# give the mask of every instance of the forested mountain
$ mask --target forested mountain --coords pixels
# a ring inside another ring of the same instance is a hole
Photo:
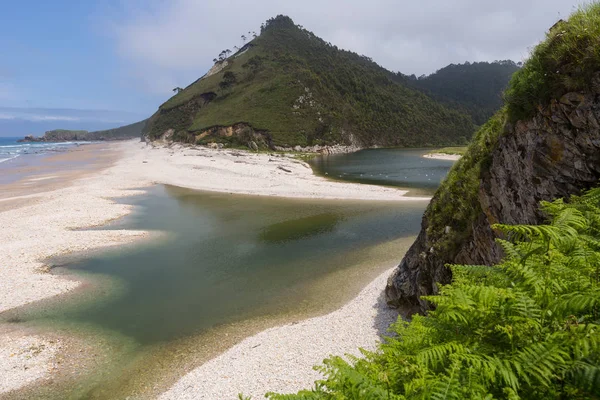
[[[263,146],[287,146],[343,143],[364,146],[380,145],[399,146],[447,145],[467,142],[475,128],[469,116],[435,100],[398,79],[397,75],[379,66],[369,58],[344,50],[324,41],[300,26],[295,25],[289,17],[279,16],[266,22],[259,34],[230,57],[228,49],[222,53],[209,73],[179,92],[160,107],[150,120],[146,132],[151,139],[167,136],[175,140],[195,143],[218,142],[245,144],[252,140]]]
[[[520,63],[518,64],[510,60],[467,63],[461,64],[451,64],[430,75],[418,77],[414,75],[408,76],[399,73],[398,77],[409,86],[421,90],[425,93],[442,102],[469,114],[477,125],[485,123],[503,104],[502,93],[506,88],[511,77],[519,68]]]

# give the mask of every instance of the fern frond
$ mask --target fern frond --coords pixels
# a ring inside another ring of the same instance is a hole
[[[518,366],[520,373],[523,377],[532,377],[539,383],[545,386],[549,385],[552,378],[560,370],[565,369],[570,358],[568,353],[558,344],[550,342],[535,343],[518,351],[512,362],[514,368]]]
[[[460,363],[454,362],[451,367],[448,375],[442,375],[434,384],[431,389],[428,397],[434,400],[458,400],[463,399],[460,383],[458,377],[460,369]]]
[[[449,355],[456,353],[465,353],[466,351],[465,347],[461,344],[456,342],[451,342],[432,346],[431,346],[417,354],[417,362],[421,365],[431,368],[435,368],[443,364],[449,364]]]
[[[593,309],[600,307],[600,288],[592,291],[571,293],[564,295],[556,304],[557,309],[566,314],[574,314],[572,315],[580,314]]]

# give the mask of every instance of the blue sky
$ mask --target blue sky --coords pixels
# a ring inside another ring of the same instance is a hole
[[[0,27],[0,49],[3,56],[0,60],[0,106],[124,110],[146,114],[153,111],[166,96],[152,96],[128,86],[126,78],[122,73],[123,61],[116,53],[108,24],[111,7],[118,8],[120,3],[65,0],[44,1],[20,0],[3,4]]]
[[[82,0],[20,0],[2,2],[0,17],[0,135],[43,133],[44,127],[57,126],[63,121],[70,127],[96,129],[116,124],[134,122],[150,115],[170,96],[172,87],[186,85],[205,73],[220,50],[240,44],[240,34],[259,29],[261,22],[278,14],[289,14],[296,22],[336,45],[371,57],[386,68],[405,73],[428,74],[450,63],[504,59],[522,60],[527,56],[529,48],[542,38],[546,30],[559,18],[567,16],[581,0],[505,0],[501,2],[474,0],[427,0],[427,7],[422,0],[305,0],[298,2],[275,0]],[[115,115],[103,112],[94,117],[69,110],[115,110]],[[19,128],[17,122],[23,120],[38,124]]]

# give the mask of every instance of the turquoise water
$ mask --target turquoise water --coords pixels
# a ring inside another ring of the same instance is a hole
[[[109,229],[122,228],[167,231],[170,235],[165,241],[151,246],[143,245],[131,251],[105,254],[62,268],[61,273],[84,273],[107,275],[121,282],[127,289],[118,296],[96,306],[82,308],[66,314],[51,317],[93,324],[116,331],[144,345],[197,333],[220,324],[252,316],[285,312],[297,302],[303,300],[304,285],[338,269],[344,269],[355,263],[349,256],[378,245],[415,234],[418,230],[424,203],[342,202],[311,200],[289,200],[203,193],[172,187],[161,186],[151,190],[151,194],[138,200],[139,211],[122,223],[111,225]],[[394,257],[402,257],[399,251]]]
[[[408,196],[432,195],[448,172],[454,162],[446,160],[426,159],[421,156],[428,153],[431,149],[368,149],[348,154],[339,154],[317,157],[310,162],[315,173],[324,176],[334,179],[359,183],[391,186],[409,189]]]

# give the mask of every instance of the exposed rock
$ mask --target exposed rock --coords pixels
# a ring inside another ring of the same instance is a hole
[[[159,141],[163,142],[167,142],[171,141],[172,137],[173,137],[174,131],[173,129],[168,129],[159,137]]]
[[[222,60],[224,61],[219,61],[215,63],[205,75],[201,78],[199,79],[203,79],[218,73],[230,64],[227,60]]]
[[[199,97],[204,101],[204,105],[206,105],[212,101],[217,97],[217,94],[213,92],[208,92],[204,93],[201,93]]]
[[[344,145],[335,145],[327,146],[315,145],[313,146],[305,146],[307,147],[296,146],[292,148],[290,147],[273,146],[273,149],[277,151],[294,152],[317,153],[326,155],[333,154],[352,153],[358,151],[363,148],[358,146],[352,145],[348,146]]]
[[[492,265],[500,260],[502,253],[495,241],[497,235],[491,228],[491,224],[536,224],[544,222],[544,216],[539,210],[539,201],[565,197],[597,185],[600,177],[600,87],[596,86],[589,93],[568,93],[545,108],[540,108],[534,118],[507,125],[491,155],[491,164],[482,172],[478,197],[482,212],[469,229],[466,240],[462,241],[458,247],[443,251],[428,251],[437,244],[429,238],[427,232],[429,221],[424,217],[420,234],[388,282],[386,296],[389,304],[400,308],[407,314],[426,311],[428,304],[419,297],[438,292],[437,283],[450,283],[451,275],[445,264],[463,264]],[[435,195],[429,209],[439,200]],[[454,228],[446,227],[445,235]],[[600,84],[598,74],[595,81]]]
[[[272,141],[270,134],[265,131],[255,129],[246,123],[239,123],[229,126],[215,126],[201,132],[188,133],[192,138],[191,142],[198,144],[206,144],[214,141],[218,142],[224,138],[232,138],[241,145],[246,145],[253,150],[257,151],[260,148],[273,148]]]

